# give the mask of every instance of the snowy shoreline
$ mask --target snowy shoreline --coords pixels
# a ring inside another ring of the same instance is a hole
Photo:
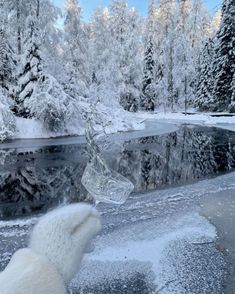
[[[203,125],[205,126],[223,128],[228,130],[235,131],[235,116],[228,116],[228,113],[194,113],[190,114],[176,113],[167,113],[161,112],[159,113],[147,114],[143,112],[141,113],[142,112],[138,113],[138,117],[144,119],[148,119],[165,122],[172,123],[181,124],[186,123]]]
[[[181,124],[186,123],[203,125],[208,126],[221,128],[233,131],[235,131],[235,116],[228,116],[223,113],[216,113],[217,117],[216,117],[210,113],[206,114],[200,113],[188,114],[186,115],[182,113],[153,113],[140,112],[136,113],[128,113],[128,119],[119,120],[122,122],[114,123],[113,125],[106,128],[106,132],[109,134],[123,133],[135,131],[143,131],[148,130],[148,124],[145,123],[148,121],[153,121],[165,123],[170,124]],[[70,133],[57,133],[48,132],[43,128],[43,124],[39,121],[34,119],[29,119],[17,118],[16,123],[17,130],[16,134],[13,139],[43,139],[56,138],[78,136],[84,136],[85,128],[77,128],[76,133],[74,127],[74,132]],[[162,129],[162,125],[160,126],[161,134],[163,134]],[[155,133],[158,134],[158,129],[155,129]],[[169,132],[168,128],[165,133]]]

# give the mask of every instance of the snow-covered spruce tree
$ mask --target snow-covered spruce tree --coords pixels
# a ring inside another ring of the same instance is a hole
[[[139,100],[142,82],[141,78],[142,72],[142,64],[141,39],[139,38],[141,31],[141,23],[140,18],[135,9],[129,9],[126,1],[113,1],[111,9],[112,14],[110,19],[112,36],[112,54],[117,57],[117,64],[120,74],[120,103],[126,110],[135,111],[139,108]]]
[[[124,88],[121,93],[121,103],[125,109],[129,111],[136,111],[139,109],[141,92],[142,92],[142,85],[143,65],[142,42],[140,37],[141,33],[141,19],[135,9],[128,9],[128,24],[127,37],[124,48],[124,54],[122,59],[123,71],[123,82]]]
[[[7,93],[9,91],[13,82],[14,68],[15,64],[14,63],[14,55],[12,50],[6,38],[5,33],[0,27],[0,88],[4,89]]]
[[[66,81],[65,89],[68,94],[76,98],[76,96],[87,96],[87,92],[90,84],[91,84],[91,78],[89,61],[88,38],[88,33],[86,25],[82,24],[81,21],[82,16],[81,13],[81,8],[77,0],[67,0],[65,7],[66,11],[65,24],[64,22],[65,39],[64,54],[63,56],[65,60],[67,74],[68,76],[68,82]]]
[[[230,112],[235,113],[235,72],[234,74],[232,84],[232,95],[230,107]]]
[[[20,64],[20,68],[18,80],[18,83],[15,90],[15,103],[14,112],[18,115],[27,118],[32,116],[30,108],[26,107],[33,93],[35,86],[42,75],[42,61],[40,47],[40,31],[38,25],[38,15],[32,11],[32,16],[27,17],[28,28],[25,41],[23,48],[23,53],[21,57]]]
[[[7,3],[7,10],[9,22],[11,24],[8,28],[11,36],[11,41],[16,53],[19,57],[22,52],[22,35],[24,31],[25,33],[25,26],[24,22],[27,14],[28,6],[28,0],[24,1],[24,5],[22,0],[8,0]]]
[[[117,54],[114,44],[114,36],[112,35],[113,27],[112,21],[112,17],[108,9],[102,10],[96,10],[91,23],[91,48],[92,72],[92,84],[89,91],[89,95],[91,103],[98,100],[102,102],[105,106],[119,107],[120,90],[121,76],[121,72],[117,71],[119,58],[119,51]]]
[[[212,39],[209,39],[206,43],[202,52],[198,60],[199,61],[199,65],[197,68],[197,78],[196,91],[195,106],[199,108],[200,111],[208,111],[210,108],[211,103],[213,103],[213,98],[212,94],[213,88],[213,78],[211,70],[213,60],[214,48],[214,43]]]
[[[15,118],[13,114],[10,109],[10,106],[7,100],[7,99],[0,90],[0,142],[10,138],[14,135],[16,129],[15,122]]]
[[[189,18],[189,26],[188,30],[189,42],[188,55],[187,70],[186,70],[188,78],[187,77],[188,84],[187,89],[188,87],[188,93],[184,102],[185,108],[194,106],[195,103],[197,82],[197,69],[199,64],[200,56],[201,52],[202,52],[206,42],[209,42],[209,38],[211,35],[211,19],[210,14],[203,2],[203,0],[196,0],[193,2],[191,15]]]
[[[192,87],[194,76],[194,68],[193,59],[195,55],[193,48],[197,46],[196,42],[197,42],[196,32],[195,28],[199,25],[197,7],[193,10],[192,4],[192,0],[181,0],[179,4],[178,14],[177,19],[177,26],[175,43],[174,70],[174,76],[173,80],[175,97],[175,102],[179,109],[183,109],[186,113],[189,101],[193,99],[193,87]]]
[[[155,98],[156,100],[155,91],[154,75],[155,63],[153,58],[154,52],[154,48],[153,41],[150,37],[147,43],[146,48],[144,62],[144,74],[143,87],[141,101],[141,109],[150,111],[154,111],[155,107]]]
[[[25,42],[27,38],[28,30],[28,22],[26,21],[28,17],[35,14],[34,9],[36,7],[39,5],[40,9],[40,13],[38,21],[38,27],[40,31],[41,39],[41,48],[42,54],[44,61],[44,67],[49,74],[54,74],[57,78],[63,76],[62,71],[61,59],[59,55],[60,45],[60,41],[62,44],[62,34],[58,26],[58,17],[61,16],[61,10],[53,4],[51,0],[6,0],[8,1],[3,0],[6,4],[6,8],[8,15],[8,20],[10,24],[8,27],[10,43],[17,57],[18,54],[18,61],[20,61],[22,53],[25,52]]]
[[[9,25],[7,21],[7,17],[6,4],[1,0],[0,1],[0,87],[4,92],[8,93],[10,89],[13,82],[14,68],[15,67],[14,54],[9,42],[8,38],[9,36],[8,31],[8,27]]]
[[[58,26],[58,20],[62,15],[60,8],[56,7],[51,0],[40,0],[40,9],[39,24],[39,28],[41,36],[41,49],[43,61],[43,69],[48,73],[54,76],[57,80],[61,82],[65,80],[65,72],[62,55],[61,50],[62,52],[63,37],[62,30]]]
[[[44,75],[41,75],[34,87],[34,90],[30,98],[26,99],[24,103],[25,108],[30,110],[30,115],[40,120],[43,124],[46,129],[53,132],[64,132],[66,127],[67,114],[69,103],[69,99],[68,95],[64,92],[63,87],[59,84],[55,78],[50,75]]]
[[[158,44],[157,53],[157,67],[156,84],[157,100],[156,105],[163,106],[165,110],[169,109],[173,111],[177,102],[177,94],[174,90],[174,66],[175,44],[176,35],[175,31],[177,14],[176,13],[176,1],[172,0],[166,1],[162,0],[158,2],[157,17],[157,21],[156,25],[159,26],[160,34],[160,40]]]
[[[120,104],[127,110],[133,111],[137,110],[139,103],[139,95],[141,88],[142,62],[140,28],[141,29],[140,18],[136,11],[128,8],[126,1],[113,1],[110,12],[107,8],[103,10],[96,10],[91,23],[90,46],[92,77],[92,83],[89,95],[92,100],[96,99],[101,100],[103,104],[121,109]]]
[[[149,13],[147,22],[146,35],[145,47],[144,62],[144,71],[143,84],[141,102],[141,109],[149,111],[154,111],[155,107],[155,101],[156,97],[155,88],[155,55],[154,57],[155,51],[154,35],[155,19],[155,9],[154,0],[150,0],[149,7]]]
[[[190,44],[192,48],[194,51],[193,53],[194,59],[198,59],[199,52],[203,47],[205,41],[210,34],[211,24],[211,19],[210,14],[208,10],[205,5],[203,0],[194,0],[192,6],[191,15],[189,18],[190,22],[189,27],[189,34]],[[213,25],[216,26],[216,24]]]
[[[214,78],[214,84],[213,95],[214,101],[211,105],[211,110],[218,111],[227,111],[235,112],[234,106],[232,102],[234,76],[235,70],[235,6],[235,0],[224,0],[222,8],[222,17],[220,30],[218,32],[216,37],[214,59],[213,65],[212,74]]]

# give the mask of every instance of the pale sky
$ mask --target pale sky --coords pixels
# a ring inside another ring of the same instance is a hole
[[[90,19],[95,8],[100,7],[107,7],[111,5],[112,0],[79,0],[79,2],[82,8],[84,21],[86,21]],[[135,7],[138,11],[144,15],[146,15],[148,10],[148,5],[149,1],[147,0],[129,0],[128,3],[130,7]],[[222,0],[205,0],[205,3],[208,7],[212,13],[214,12],[220,7]],[[62,8],[64,7],[65,0],[53,0],[54,3],[58,6]]]

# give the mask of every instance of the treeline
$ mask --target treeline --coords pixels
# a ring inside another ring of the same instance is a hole
[[[226,111],[235,112],[235,0],[224,0],[222,8],[222,19],[220,28],[215,37],[209,39],[206,43],[199,59],[199,63],[197,89],[197,96],[196,103],[202,111]]]
[[[219,10],[213,19],[201,0],[159,0],[157,4],[151,0],[149,6],[149,15],[145,19],[133,8],[129,8],[125,0],[120,1],[114,0],[109,8],[95,10],[91,21],[84,23],[82,19],[82,10],[77,0],[67,0],[65,4],[64,24],[61,26],[57,23],[61,15],[60,9],[54,6],[50,0],[0,0],[0,78],[1,102],[6,112],[7,106],[17,116],[27,118],[34,117],[43,121],[46,127],[55,132],[63,127],[66,119],[73,119],[81,114],[82,104],[97,101],[113,109],[121,106],[127,111],[148,110],[183,111],[192,106],[199,106],[201,110],[211,110],[216,111],[227,110],[234,111],[234,69],[235,43],[234,14],[235,0],[224,0],[222,11],[222,23]]]

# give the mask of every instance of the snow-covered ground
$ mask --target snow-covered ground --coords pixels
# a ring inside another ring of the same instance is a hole
[[[84,135],[85,131],[85,123],[81,121],[76,122],[68,126],[66,130],[60,132],[54,133],[46,130],[42,122],[38,120],[34,119],[28,119],[16,117],[16,132],[13,138],[18,139],[44,138],[49,138],[65,136],[75,136]],[[103,109],[101,108],[102,113],[105,126],[105,131],[108,133],[113,133],[144,129],[145,126],[142,122],[142,118],[140,118],[133,113],[128,112],[121,109],[117,109],[113,114],[113,110],[107,108]]]
[[[136,115],[144,120],[153,120],[166,122],[171,123],[180,124],[184,123],[193,124],[198,124],[208,126],[215,126],[220,128],[229,129],[227,130],[235,131],[235,116],[230,116],[229,117],[227,113],[200,113],[188,114],[186,115],[182,113],[156,113],[152,114],[144,112],[140,112]],[[219,115],[217,116],[211,116],[213,115]]]

